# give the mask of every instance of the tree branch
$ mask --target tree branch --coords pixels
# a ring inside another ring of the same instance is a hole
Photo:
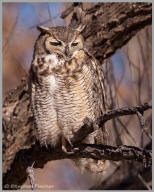
[[[143,133],[144,131],[145,133],[150,140],[152,140],[152,137],[148,131],[148,129],[145,125],[145,121],[143,115],[142,116],[141,111],[138,111],[136,112],[139,119],[140,125]]]
[[[76,134],[72,141],[73,143],[75,142],[79,142],[83,140],[88,134],[92,133],[95,129],[95,124],[96,124],[100,127],[107,121],[117,117],[123,116],[136,114],[138,112],[142,112],[152,108],[152,107],[151,103],[144,103],[143,105],[127,107],[120,108],[109,111],[100,117],[94,122],[87,118],[84,120],[84,124],[81,128]]]
[[[87,25],[82,35],[84,36],[87,45],[88,50],[102,63],[107,58],[113,54],[116,50],[124,45],[140,30],[146,26],[152,23],[152,3],[148,2],[141,2],[137,3],[131,2],[125,2],[121,3],[98,3],[94,6],[88,9],[82,10],[82,14],[79,14],[74,8],[74,14],[73,14],[70,26],[75,27],[81,23]],[[80,9],[82,8],[81,4],[79,4]]]
[[[26,171],[29,166],[35,162],[34,167],[35,168],[42,168],[48,161],[62,159],[88,158],[99,159],[103,159],[116,161],[123,160],[134,160],[143,163],[143,164],[146,168],[151,167],[152,163],[152,157],[151,153],[146,150],[132,146],[125,146],[127,145],[113,147],[115,146],[102,145],[88,144],[80,143],[82,144],[77,144],[73,147],[78,148],[77,150],[72,150],[75,149],[68,146],[69,151],[70,150],[74,152],[71,154],[67,154],[62,151],[59,147],[52,149],[54,148],[48,147],[49,148],[44,147],[40,147],[39,143],[35,143],[37,144],[31,146],[31,148],[18,151],[12,165],[11,170],[4,176],[3,183],[4,190],[7,183],[10,187],[10,185],[13,184],[15,185],[13,186],[22,185],[25,180],[26,180],[28,175]]]

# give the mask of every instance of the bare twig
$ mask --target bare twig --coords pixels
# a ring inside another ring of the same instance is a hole
[[[102,116],[101,119],[101,123],[104,123],[109,120],[113,118],[121,116],[128,115],[136,114],[137,111],[142,112],[146,110],[151,109],[152,107],[151,103],[143,103],[145,104],[134,107],[133,106],[131,107],[126,107],[120,108],[110,111]]]
[[[51,14],[49,3],[47,3],[47,9],[49,17],[49,19],[55,28],[55,26],[56,26]]]
[[[117,118],[117,120],[121,126],[122,126],[125,131],[129,136],[131,139],[131,141],[134,142],[132,143],[136,145],[137,144],[135,140],[129,131],[126,126],[120,119],[121,118]]]
[[[143,178],[139,173],[138,175],[137,175],[141,182],[145,185],[148,190],[151,190],[152,189],[149,185]]]
[[[35,162],[31,165],[33,166],[28,167],[26,170],[27,173],[30,181],[32,191],[33,190],[35,190],[36,186],[35,182],[35,178],[33,168]]]
[[[152,93],[150,85],[151,83],[150,84],[150,79],[149,70],[148,72],[149,65],[147,65],[147,62],[148,64],[147,59],[150,58],[152,57],[145,58],[145,53],[143,49],[143,46],[142,45],[140,36],[137,36],[138,41],[141,53],[140,55],[141,55],[142,60],[144,69],[143,70],[146,75],[146,79],[147,83],[146,86],[147,84],[146,89],[147,87],[147,92],[146,92],[150,100],[151,98],[151,93]],[[147,54],[148,53],[150,52],[147,47]],[[148,38],[147,36],[146,38]],[[147,44],[145,45],[147,46]]]
[[[13,34],[15,31],[16,27],[18,23],[19,15],[19,11],[18,9],[17,14],[15,20],[9,33],[3,46],[3,52],[5,53],[7,49],[6,50],[7,47],[8,42],[9,44],[11,37],[12,39]]]
[[[116,88],[117,90],[116,81],[116,80],[113,67],[113,64],[110,59],[110,66],[111,80],[112,84],[111,82],[112,87],[110,87],[110,93],[111,101],[112,109],[115,108],[116,104],[116,101],[118,101],[117,97],[117,93]],[[117,122],[116,119],[113,118],[112,121],[113,127],[115,132],[116,140],[116,144],[118,145],[122,145],[122,141],[120,135],[119,130],[117,126]]]
[[[152,140],[152,136],[148,133],[148,129],[149,128],[145,127],[145,121],[143,115],[138,111],[136,112],[139,119],[140,125],[143,133],[144,132],[150,140],[151,138]]]

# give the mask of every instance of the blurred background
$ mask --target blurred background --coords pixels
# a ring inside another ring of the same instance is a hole
[[[36,27],[39,24],[50,26],[65,25],[69,25],[71,14],[65,19],[60,19],[61,13],[72,3],[60,3],[52,2],[50,3],[3,3],[3,82],[3,99],[9,90],[16,87],[20,82],[20,81],[28,72],[32,59],[34,44],[39,34]],[[142,104],[152,100],[152,26],[147,26],[136,34],[127,44],[120,49],[117,50],[115,54],[104,62],[103,66],[107,87],[108,94],[111,102],[111,108]],[[43,169],[35,169],[36,182],[45,187],[42,189],[88,189],[93,183],[93,179],[89,174],[81,175],[69,160],[61,160],[57,161],[48,162]],[[112,145],[122,145],[120,144],[133,145],[139,147],[145,147],[150,140],[149,133],[151,136],[152,128],[152,122],[151,111],[146,111],[144,114],[146,126],[148,129],[148,134],[142,131],[137,116],[131,116],[116,118],[106,124],[109,131],[109,144]],[[123,162],[117,163],[111,161],[106,178],[112,175],[114,170],[120,166],[127,167],[127,169],[130,165]],[[139,181],[138,179],[139,184],[144,186],[142,179],[138,175]],[[84,3],[84,6],[92,6],[92,3]],[[29,184],[27,180],[25,184]],[[150,185],[151,181],[147,181]]]

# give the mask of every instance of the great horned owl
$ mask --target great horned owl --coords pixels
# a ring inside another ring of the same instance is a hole
[[[95,58],[86,51],[83,38],[80,33],[84,28],[80,26],[74,30],[68,27],[61,27],[63,26],[49,28],[42,26],[38,26],[38,28],[41,32],[37,40],[35,45],[33,59],[30,71],[30,82],[31,104],[38,140],[40,141],[41,145],[50,145],[54,147],[61,142],[63,144],[64,140],[70,141],[83,124],[84,119],[87,117],[94,121],[101,115],[102,115],[105,109],[105,93],[103,85],[103,72],[100,65],[96,62]],[[92,144],[97,143],[105,143],[104,131],[104,126],[102,128],[87,136],[83,142]],[[98,170],[101,170],[100,161],[80,159],[76,161],[79,166],[95,171],[98,165]]]

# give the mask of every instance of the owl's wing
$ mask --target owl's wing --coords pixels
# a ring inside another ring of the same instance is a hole
[[[84,50],[86,54],[85,61],[84,59],[84,64],[87,65],[91,75],[92,85],[91,83],[91,88],[93,95],[93,102],[92,110],[94,110],[95,116],[95,117],[94,121],[106,112],[107,107],[106,102],[106,97],[104,83],[104,76],[103,71],[100,64],[97,61],[92,55],[87,52],[89,51]],[[90,134],[85,138],[83,142],[93,144],[107,144],[108,142],[108,134],[104,124],[100,127],[99,127],[96,125],[95,131]],[[82,172],[82,168],[92,171],[94,173],[103,173],[104,169],[106,166],[105,162],[104,160],[84,159],[78,159],[80,160],[76,161]]]
[[[104,82],[104,75],[103,70],[100,63],[96,60],[94,56],[90,54],[86,49],[85,52],[88,56],[89,57],[91,62],[90,62],[91,64],[90,69],[93,73],[94,77],[93,75],[94,86],[97,86],[98,90],[99,88],[97,95],[98,93],[98,97],[100,100],[100,108],[102,115],[105,111],[106,112],[108,104],[107,99],[105,87]]]
[[[99,63],[94,57],[94,56],[90,54],[86,49],[85,52],[87,56],[86,60],[87,66],[88,64],[90,68],[89,70],[91,71],[92,75],[93,86],[92,88],[94,96],[94,100],[95,106],[93,107],[95,111],[96,117],[95,121],[99,117],[106,112],[108,104],[107,101],[106,92],[104,84],[104,76],[103,69],[102,69],[100,64]],[[102,125],[101,129],[98,129],[96,132],[95,139],[95,143],[100,144],[107,144],[108,142],[108,133],[106,127],[105,129],[105,125]],[[91,139],[89,139],[90,142]],[[88,137],[90,138],[90,136]]]

